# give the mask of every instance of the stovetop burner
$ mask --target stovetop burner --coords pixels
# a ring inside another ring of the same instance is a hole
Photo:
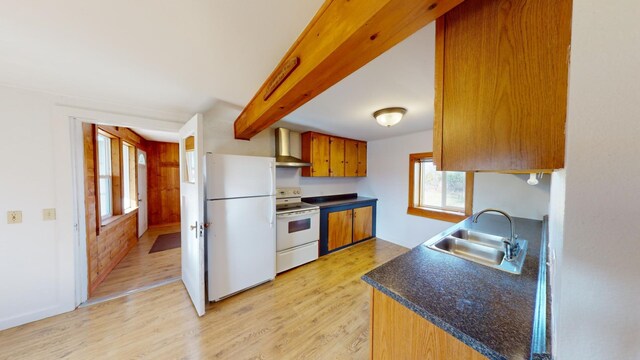
[[[302,193],[301,189],[299,187],[295,188],[280,188],[276,189],[276,213],[280,214],[299,211],[319,209],[318,205],[312,205],[301,201]]]

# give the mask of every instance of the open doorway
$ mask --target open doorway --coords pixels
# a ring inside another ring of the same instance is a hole
[[[181,276],[180,170],[178,134],[175,134],[175,142],[163,141],[145,134],[144,130],[87,123],[82,123],[85,225],[86,234],[88,295],[89,302],[97,302],[139,290],[179,280]]]

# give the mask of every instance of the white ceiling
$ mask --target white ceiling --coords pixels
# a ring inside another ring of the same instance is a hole
[[[364,140],[373,140],[406,134],[433,128],[433,111],[435,55],[435,25],[432,23],[383,54],[290,114],[278,124],[296,130],[315,129],[337,135]],[[400,123],[390,128],[379,126],[371,114],[375,111],[387,107],[406,107],[407,113]]]
[[[323,0],[195,0],[185,1],[163,0],[122,0],[100,1],[72,0],[42,1],[0,1],[0,84],[169,113],[187,114],[208,111],[218,100],[242,106],[248,102],[322,4]],[[290,115],[287,121],[340,135],[368,140],[425,129],[431,126],[433,87],[433,26],[424,29]],[[370,115],[374,110],[388,106],[403,106],[410,109],[406,117],[398,126],[388,129],[377,126]],[[155,141],[168,134],[150,134]]]

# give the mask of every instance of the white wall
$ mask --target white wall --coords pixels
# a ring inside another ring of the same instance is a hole
[[[57,199],[55,182],[56,176],[54,142],[52,135],[54,128],[52,114],[54,107],[54,96],[0,87],[0,121],[4,135],[0,145],[0,162],[3,170],[0,182],[0,330],[25,322],[41,318],[55,313],[73,308],[74,288],[68,286],[73,280],[73,273],[69,273],[65,261],[73,262],[72,239],[62,240],[56,237],[56,228],[62,225],[55,221],[42,221],[43,208],[56,208],[57,202],[66,200],[70,203],[71,199]],[[20,224],[7,225],[6,212],[10,210],[21,210],[24,221]],[[62,255],[59,250],[67,250]]]
[[[434,235],[453,225],[450,223],[407,214],[408,199],[409,153],[430,152],[432,148],[433,131],[426,131],[408,135],[368,142],[368,177],[358,185],[358,192],[365,196],[371,196],[379,198],[377,220],[377,237],[408,247],[413,247],[427,240]],[[474,211],[490,207],[503,209],[514,216],[539,219],[547,213],[549,200],[549,175],[535,187],[526,184],[527,176],[521,175],[475,173]]]
[[[273,128],[264,130],[249,141],[234,139],[233,123],[240,113],[242,109],[219,100],[211,110],[204,114],[205,139],[204,143],[206,152],[242,155],[261,156],[275,156],[275,137]],[[313,196],[339,194],[357,192],[357,185],[360,180],[359,178],[313,178],[301,177],[301,169],[293,168],[276,168],[276,187],[301,187],[305,196]],[[300,133],[291,132],[291,156],[300,157]]]
[[[560,283],[553,288],[557,326],[556,353],[558,359],[640,359],[640,221],[640,144],[640,38],[640,1],[621,1],[614,6],[604,6],[596,0],[574,1],[566,153],[566,194],[564,214],[564,239],[558,239],[559,234],[555,234],[557,265],[555,272],[560,274]]]
[[[76,277],[77,256],[75,239],[77,219],[74,213],[74,173],[72,165],[71,117],[92,121],[104,120],[108,123],[167,131],[179,130],[178,116],[127,107],[0,86],[0,124],[5,135],[0,145],[0,162],[4,165],[0,182],[0,330],[68,311],[73,310],[81,296],[79,283]],[[23,223],[9,225],[5,222],[7,210],[23,210]],[[55,208],[57,220],[44,222],[42,218],[43,208]]]
[[[557,338],[557,323],[554,318],[558,314],[561,297],[560,293],[561,273],[557,270],[561,267],[562,255],[562,241],[564,234],[564,228],[566,181],[566,170],[563,169],[553,172],[551,181],[549,211],[549,242],[550,274],[549,273],[552,299],[552,307],[551,311],[552,317],[552,344]]]

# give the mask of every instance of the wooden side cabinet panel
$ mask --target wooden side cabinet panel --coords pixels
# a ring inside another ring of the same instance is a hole
[[[328,247],[329,251],[352,243],[353,215],[353,209],[334,212],[328,214]]]
[[[345,139],[332,137],[330,139],[330,176],[335,177],[345,177]]]
[[[362,177],[366,177],[367,175],[367,143],[365,142],[358,142],[358,157],[357,176]]]
[[[370,238],[373,233],[373,206],[367,206],[353,209],[353,242],[355,242]]]
[[[312,167],[302,167],[302,176],[323,177],[329,176],[330,144],[330,140],[329,136],[316,133],[309,132],[302,134],[302,160],[311,163]]]
[[[372,288],[371,303],[370,335],[371,349],[370,359],[377,360],[408,359],[437,360],[447,359],[466,360],[486,360],[487,358],[451,335],[410,310],[381,292]]]
[[[345,176],[350,177],[354,177],[358,176],[358,141],[354,140],[345,140]]]
[[[555,169],[564,167],[565,129],[567,98],[569,53],[570,48],[572,0],[475,0],[464,2],[437,20],[436,31],[436,94],[434,124],[434,159],[439,170],[506,170]]]

